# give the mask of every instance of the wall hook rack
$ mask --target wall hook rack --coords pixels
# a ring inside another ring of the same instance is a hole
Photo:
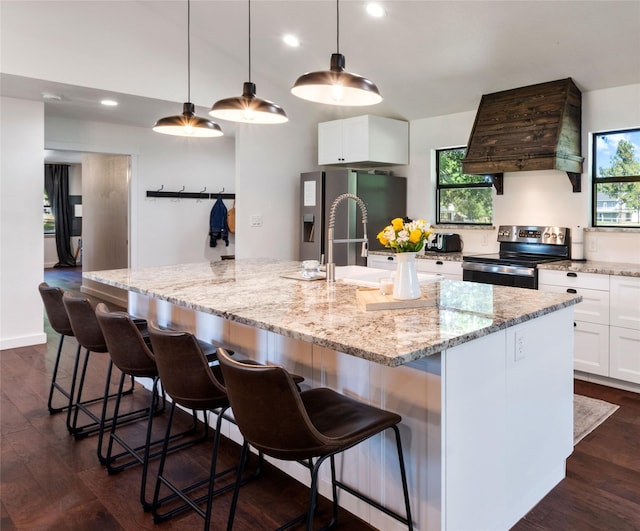
[[[180,191],[164,191],[164,184],[158,190],[147,190],[146,197],[162,198],[197,199],[201,200],[208,199],[216,199],[219,197],[223,199],[235,199],[235,193],[224,193],[224,187],[222,188],[222,192],[214,193],[206,193],[206,186],[201,192],[186,192],[184,185]]]

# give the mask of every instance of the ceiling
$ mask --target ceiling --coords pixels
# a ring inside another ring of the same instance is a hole
[[[370,113],[411,120],[477,109],[482,94],[568,77],[572,77],[582,92],[640,83],[640,1],[515,1],[421,1],[389,0],[380,2],[388,15],[377,20],[364,13],[365,1],[347,0],[340,2],[340,52],[346,56],[346,69],[375,81],[385,99],[377,106],[339,110],[298,100],[288,92],[297,77],[307,71],[328,69],[330,55],[336,51],[336,3],[330,0],[254,0],[251,5],[252,81],[257,83],[259,96],[276,101],[286,109],[292,121],[301,105],[328,118]],[[2,69],[1,91],[4,96],[41,100],[43,92],[59,95],[62,100],[45,100],[45,115],[149,127],[161,116],[180,114],[186,80],[186,67],[170,74],[156,65],[147,65],[147,77],[158,74],[174,77],[173,82],[155,83],[151,89],[119,91],[117,67],[109,86],[78,85],[56,77],[54,68],[50,80],[36,79],[21,72]],[[215,100],[239,94],[248,75],[247,3],[240,0],[193,0],[191,5],[192,95],[198,114],[204,115]],[[4,32],[16,9],[55,7],[72,28],[93,27],[102,20],[112,33],[125,36],[135,22],[135,41],[147,52],[154,45],[158,62],[186,64],[186,2],[169,0],[69,2],[65,1],[34,2],[2,0]],[[284,32],[294,33],[302,40],[299,48],[289,48],[280,41]],[[120,102],[117,108],[105,108],[97,102],[108,96]],[[134,62],[137,50],[128,42],[127,61]],[[233,135],[233,124],[221,123],[226,133]],[[77,60],[77,49],[69,53]]]

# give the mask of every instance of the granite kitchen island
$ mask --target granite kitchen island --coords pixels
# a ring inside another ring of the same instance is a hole
[[[260,361],[278,363],[305,377],[304,386],[324,386],[403,415],[401,427],[414,519],[417,529],[508,529],[565,476],[565,461],[573,449],[573,305],[580,301],[578,296],[448,280],[430,281],[422,287],[423,295],[434,302],[429,307],[401,310],[365,311],[357,304],[357,286],[340,280],[333,282],[296,280],[301,263],[253,259],[83,273],[85,278],[129,291],[129,311],[165,326],[189,329],[202,339],[222,341],[247,356]],[[380,435],[346,454],[338,466],[348,483],[402,513],[402,493],[393,442]],[[380,530],[404,529],[398,522],[345,493],[340,493],[340,504]],[[273,462],[307,485],[309,472],[297,463]],[[225,424],[225,435],[241,443],[241,436],[232,424]],[[330,495],[325,470],[320,487],[322,494]]]

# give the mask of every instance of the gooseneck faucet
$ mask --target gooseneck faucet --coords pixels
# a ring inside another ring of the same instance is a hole
[[[327,236],[328,236],[327,262],[326,269],[326,282],[335,282],[335,265],[333,257],[333,247],[334,243],[345,243],[362,242],[361,257],[367,257],[368,253],[367,222],[367,211],[365,203],[355,194],[345,193],[337,197],[334,201],[331,207],[330,212],[328,230]],[[335,214],[338,204],[347,199],[353,199],[359,206],[362,214],[363,232],[363,238],[334,239]]]

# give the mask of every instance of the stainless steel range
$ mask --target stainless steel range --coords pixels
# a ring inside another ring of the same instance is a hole
[[[526,226],[514,226],[500,225],[497,240],[500,244],[499,253],[473,256],[464,256],[462,265],[463,273],[463,280],[485,283],[536,289],[538,285],[538,264],[553,261],[570,259],[570,229],[562,227]]]

